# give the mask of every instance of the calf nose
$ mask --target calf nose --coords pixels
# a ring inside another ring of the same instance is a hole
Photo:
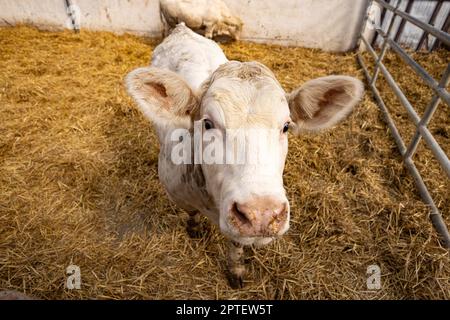
[[[251,201],[240,203],[235,202],[231,208],[230,217],[230,222],[239,232],[243,236],[274,236],[280,231],[286,222],[288,210],[287,209],[287,203],[271,197],[259,197],[251,200]]]

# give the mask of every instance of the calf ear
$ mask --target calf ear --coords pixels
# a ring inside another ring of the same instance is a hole
[[[347,76],[328,76],[315,79],[307,82],[302,86],[296,89],[287,97],[289,105],[292,120],[296,123],[296,128],[297,133],[303,131],[317,131],[332,127],[345,118],[350,113],[352,109],[361,99],[364,91],[364,87],[361,81],[355,78]]]
[[[134,98],[143,114],[157,126],[190,127],[190,115],[197,106],[197,98],[184,80],[172,71],[151,67],[145,67],[136,69],[128,74],[125,79],[128,92]]]

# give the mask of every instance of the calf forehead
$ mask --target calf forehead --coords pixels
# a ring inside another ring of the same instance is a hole
[[[239,62],[231,62],[221,66],[211,77],[208,89],[203,98],[203,111],[217,113],[218,109],[223,116],[224,125],[228,128],[262,127],[277,128],[280,126],[280,122],[286,121],[289,116],[289,111],[287,102],[285,97],[285,93],[271,71],[261,64],[254,62],[241,63]]]

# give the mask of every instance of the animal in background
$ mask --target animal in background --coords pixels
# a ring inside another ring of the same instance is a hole
[[[239,39],[243,24],[240,18],[233,14],[226,4],[221,0],[160,0],[160,11],[162,20],[164,27],[164,36],[167,36],[172,29],[178,24],[183,22],[191,29],[197,33],[219,42],[227,42]]]

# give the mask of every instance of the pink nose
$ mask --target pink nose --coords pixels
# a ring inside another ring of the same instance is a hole
[[[273,236],[277,235],[286,223],[288,212],[287,207],[287,203],[278,200],[272,197],[258,197],[244,203],[234,203],[230,210],[229,219],[230,223],[238,230],[241,235],[250,237],[255,236]]]

